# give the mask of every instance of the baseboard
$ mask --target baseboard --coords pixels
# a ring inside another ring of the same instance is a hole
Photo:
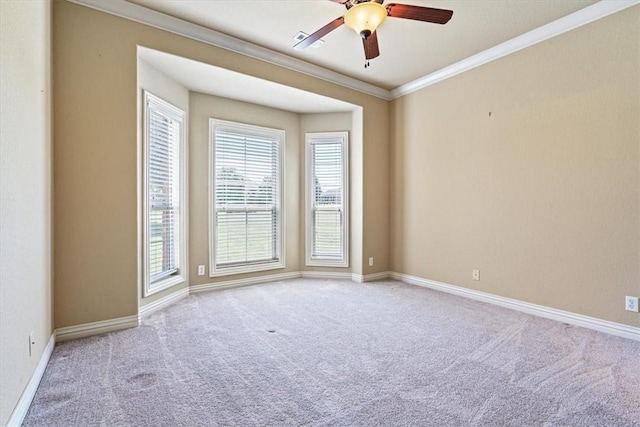
[[[307,271],[294,272],[270,275],[244,279],[232,280],[200,285],[191,286],[188,293],[194,293],[233,288],[283,280],[301,278],[345,280],[350,280],[361,283],[363,282],[384,279],[390,276],[390,272],[383,272],[364,276],[354,273],[344,272]]]
[[[384,272],[374,273],[362,276],[362,280],[359,281],[361,282],[367,282],[378,281],[387,279],[391,277],[391,272],[387,271]]]
[[[300,272],[291,272],[287,273],[282,273],[249,278],[224,281],[214,283],[191,286],[189,288],[189,293],[196,293],[217,290],[227,289],[253,285],[269,282],[273,282],[282,280],[286,280],[300,277]]]
[[[186,287],[176,292],[170,294],[166,296],[147,304],[143,305],[139,309],[138,317],[140,322],[144,317],[149,315],[154,312],[167,307],[178,301],[183,298],[187,297],[190,294],[189,287]]]
[[[124,317],[73,326],[60,328],[56,329],[55,335],[56,337],[56,342],[60,342],[68,340],[86,337],[132,328],[139,326],[139,322],[138,315],[134,315]]]
[[[364,283],[365,281],[365,277],[366,276],[355,273],[352,273],[350,276],[350,280],[357,283]]]
[[[508,298],[495,295],[418,277],[399,273],[391,272],[391,278],[410,284],[429,288],[511,309],[522,312],[590,329],[633,340],[640,341],[640,328],[630,326],[548,307]]]
[[[55,331],[51,336],[43,352],[34,372],[31,377],[8,421],[7,427],[17,427],[21,426],[31,404],[42,378],[55,346],[56,340]]]
[[[324,279],[347,280],[352,280],[357,281],[353,279],[354,274],[347,272],[337,272],[315,271],[301,271],[298,276],[303,278],[318,279]]]
[[[359,283],[367,282],[386,279],[390,277],[390,271],[382,272],[366,275],[362,275],[355,273],[330,272],[308,271],[300,271],[300,277],[307,278],[326,279],[349,280]]]

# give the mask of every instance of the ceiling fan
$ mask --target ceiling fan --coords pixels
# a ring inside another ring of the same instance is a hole
[[[330,32],[344,24],[359,34],[363,41],[366,62],[365,69],[369,65],[368,61],[380,55],[376,30],[386,17],[401,18],[440,24],[446,24],[451,18],[454,12],[449,10],[402,4],[392,3],[383,6],[384,0],[328,0],[345,5],[347,11],[345,15],[334,20],[294,45],[294,49],[301,50],[310,46]]]

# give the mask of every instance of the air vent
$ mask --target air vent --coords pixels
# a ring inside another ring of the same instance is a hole
[[[298,42],[303,40],[304,39],[308,36],[308,34],[301,31],[300,31],[294,36],[294,40]]]
[[[295,39],[296,43],[301,41],[305,39],[305,38],[309,36],[310,35],[304,32],[300,31],[294,36],[294,41]],[[316,48],[320,47],[323,43],[324,45],[324,40],[320,39],[321,40],[318,40],[312,44],[311,43],[311,47]]]

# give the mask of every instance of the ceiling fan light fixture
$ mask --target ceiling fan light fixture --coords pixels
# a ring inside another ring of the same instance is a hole
[[[358,34],[365,39],[375,31],[378,27],[387,17],[387,9],[379,3],[375,2],[363,2],[355,5],[348,10],[344,17],[344,23]]]

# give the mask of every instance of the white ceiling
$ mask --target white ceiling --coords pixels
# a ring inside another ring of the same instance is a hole
[[[399,0],[393,2],[454,10],[453,16],[449,24],[439,25],[394,18],[390,18],[377,30],[381,56],[371,61],[371,67],[365,69],[362,43],[357,34],[344,25],[324,37],[325,42],[320,48],[309,48],[303,51],[293,51],[294,35],[299,31],[312,33],[330,21],[344,14],[345,6],[325,0],[128,0],[134,3],[276,51],[386,89],[393,89],[435,72],[478,53],[593,4],[596,0]]]
[[[298,113],[319,113],[353,111],[357,106],[331,98],[228,70],[144,47],[138,47],[138,54],[139,58],[191,91],[214,95]]]

